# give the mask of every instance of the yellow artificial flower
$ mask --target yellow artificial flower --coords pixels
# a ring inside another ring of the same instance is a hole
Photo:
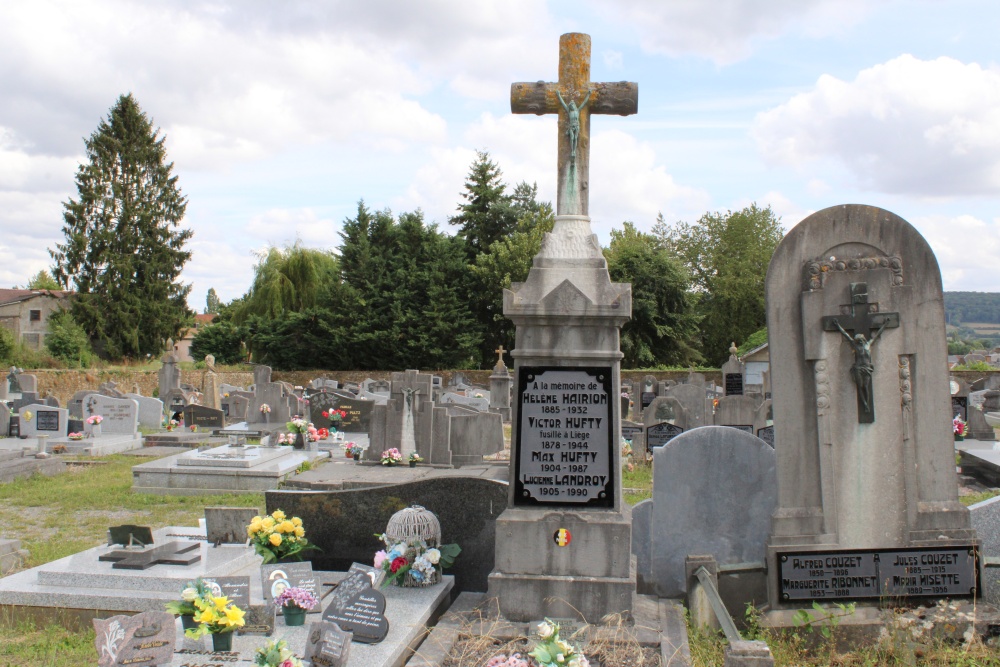
[[[213,608],[208,608],[195,615],[194,620],[199,623],[205,623],[210,624],[215,622],[218,620],[218,616]]]
[[[294,532],[295,536],[300,538],[304,536],[304,530],[301,526],[294,528]]]
[[[280,546],[282,542],[282,538],[280,534],[276,533],[272,533],[269,538],[270,543],[275,547]]]
[[[229,603],[229,599],[225,596],[220,596],[218,597],[213,597],[213,602],[217,610],[223,611]]]
[[[242,627],[245,623],[244,617],[245,612],[234,605],[225,610],[226,618],[221,620],[222,624],[233,627]]]
[[[290,533],[294,532],[295,528],[294,524],[291,521],[285,520],[280,524],[280,532],[285,533]]]
[[[273,512],[271,516],[277,521],[283,521],[286,517],[285,513],[280,509]]]
[[[302,520],[298,517],[293,517],[291,520],[294,526],[297,527],[301,527],[302,525]]]
[[[269,530],[273,529],[275,525],[275,520],[271,517],[267,517],[262,520],[262,524],[265,530]]]

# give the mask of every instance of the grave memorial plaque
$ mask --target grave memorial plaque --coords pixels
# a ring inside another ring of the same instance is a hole
[[[653,448],[667,444],[670,440],[684,432],[684,429],[666,422],[662,422],[651,426],[646,430],[646,443],[647,451],[652,452]]]
[[[610,367],[567,368],[563,367],[520,367],[518,386],[518,451],[516,459],[514,505],[519,506],[546,505],[614,507],[615,482],[612,466],[614,447],[614,408],[619,402],[612,399],[612,373]]]
[[[744,391],[743,382],[743,375],[740,373],[727,373],[724,378],[725,388],[725,395],[729,396],[734,395],[743,395]]]
[[[153,544],[153,537],[151,528],[146,526],[127,525],[115,526],[109,527],[111,544],[120,544],[126,546],[130,546],[138,544],[145,546]]]
[[[54,410],[38,410],[36,420],[36,429],[39,431],[60,431],[59,418],[59,412]]]
[[[371,579],[368,574],[360,571],[351,573],[339,582],[329,597],[330,601],[324,613],[324,619],[327,619],[328,614],[339,613],[360,593],[373,587]]]
[[[348,663],[351,645],[352,634],[344,631],[335,623],[319,622],[310,624],[309,634],[307,638],[304,657],[315,667],[345,667]]]
[[[239,607],[245,609],[246,613],[244,618],[245,624],[236,631],[239,635],[260,635],[269,636],[273,634],[275,625],[275,607],[270,604],[265,604],[261,605],[250,605],[247,607]]]
[[[642,409],[644,410],[649,407],[649,406],[656,397],[656,392],[641,392],[641,401]]]
[[[779,594],[782,600],[821,600],[929,597],[960,597],[979,596],[978,567],[978,554],[973,546],[833,551],[821,552],[778,552]]]
[[[98,666],[103,667],[116,667],[130,665],[168,665],[174,653],[176,637],[175,620],[172,614],[156,611],[147,611],[133,616],[119,615],[106,619],[94,619],[93,624],[95,631],[95,645],[98,655]]]
[[[383,640],[388,633],[389,623],[384,613],[386,604],[384,595],[379,591],[369,588],[354,595],[347,604],[338,609],[328,607],[323,616],[324,621],[336,623],[342,630],[353,633],[353,640],[362,643],[377,643]]]
[[[249,608],[250,604],[250,576],[230,576],[228,577],[219,577],[203,578],[204,582],[216,597],[225,596],[238,607],[245,610]]]
[[[272,603],[274,598],[286,588],[291,587],[300,587],[319,597],[317,580],[312,568],[312,562],[297,562],[295,563],[275,563],[262,565],[261,571],[263,595],[266,603]]]
[[[627,440],[632,441],[637,435],[641,435],[644,431],[644,427],[640,425],[633,426],[629,426],[623,425],[621,428],[621,433],[623,438]]]
[[[735,428],[739,430],[743,431],[752,435],[754,434],[753,427],[752,425],[737,425],[727,424],[726,427],[731,428]]]
[[[773,449],[774,447],[774,428],[773,425],[757,429],[757,437],[761,439]]]

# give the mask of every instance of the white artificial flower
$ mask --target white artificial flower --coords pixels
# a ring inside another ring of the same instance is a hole
[[[543,622],[538,625],[538,634],[541,639],[546,640],[550,638],[554,634],[554,629],[552,625],[547,622]]]
[[[198,593],[196,589],[191,587],[188,587],[183,590],[181,594],[181,598],[186,601],[191,602],[198,598]]]
[[[431,548],[424,555],[429,562],[434,565],[438,564],[440,560],[441,554],[439,550]]]

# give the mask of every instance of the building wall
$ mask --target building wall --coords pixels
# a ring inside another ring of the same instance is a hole
[[[0,324],[6,327],[27,346],[37,350],[44,347],[44,338],[47,332],[48,322],[51,316],[62,306],[69,306],[65,297],[61,298],[43,294],[18,302],[0,306]],[[38,311],[38,320],[31,321],[31,311]]]

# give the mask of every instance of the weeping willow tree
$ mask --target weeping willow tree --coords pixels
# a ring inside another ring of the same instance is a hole
[[[254,317],[266,320],[274,320],[315,307],[323,294],[334,284],[339,282],[339,265],[336,257],[330,252],[304,247],[297,240],[293,245],[282,248],[272,247],[260,253],[251,287],[233,311],[233,320],[238,324],[243,324]]]

